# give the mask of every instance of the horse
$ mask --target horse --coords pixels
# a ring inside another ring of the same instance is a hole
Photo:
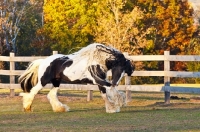
[[[131,76],[135,68],[133,64],[118,50],[112,47],[108,46],[98,43],[92,43],[76,52],[68,55],[60,54],[51,55],[44,59],[39,59],[31,62],[23,74],[19,76],[18,81],[20,84],[23,92],[18,95],[23,97],[23,108],[25,112],[31,111],[31,107],[35,96],[47,83],[51,83],[52,87],[47,95],[47,97],[51,105],[54,112],[65,112],[69,111],[69,107],[65,104],[63,104],[58,100],[57,93],[61,80],[69,84],[89,84],[98,85],[101,95],[105,103],[106,113],[113,113],[120,112],[120,107],[126,105],[126,100],[125,93],[117,90],[116,88],[122,78],[126,74]],[[111,69],[112,76],[111,81],[107,80],[107,72]]]

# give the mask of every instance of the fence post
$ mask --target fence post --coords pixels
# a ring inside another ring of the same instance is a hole
[[[87,101],[91,101],[93,98],[93,90],[88,90],[87,93]],[[89,85],[91,84],[86,84]]]
[[[131,101],[132,100],[131,95],[131,90],[126,90],[126,101],[127,103]],[[125,83],[126,87],[127,85],[131,85],[131,77],[127,76],[125,76]],[[128,53],[126,52],[122,53],[125,55],[126,58],[128,55]]]
[[[10,97],[14,97],[15,96],[15,92],[13,88],[12,89],[12,84],[16,83],[15,82],[15,75],[10,75]],[[15,62],[13,61],[14,59],[15,54],[11,52],[10,55],[10,72],[13,70],[15,70]]]
[[[164,71],[170,71],[170,61],[168,60],[170,53],[169,51],[164,51],[165,60],[164,61]],[[165,91],[164,96],[165,94],[165,104],[170,104],[170,91]],[[165,75],[164,78],[164,86],[170,86],[170,77]]]
[[[93,90],[88,90],[87,95],[87,101],[91,101],[93,98]]]
[[[53,55],[58,54],[58,51],[53,51]]]
[[[131,90],[126,90],[126,103],[131,102],[132,99],[131,94]],[[125,76],[125,83],[126,87],[127,85],[131,85],[131,77],[129,76]]]

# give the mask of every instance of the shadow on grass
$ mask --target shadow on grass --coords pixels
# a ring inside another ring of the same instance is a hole
[[[74,97],[87,97],[87,91],[82,91],[78,90],[80,91],[66,90],[60,90],[62,91],[58,91],[57,95],[59,96]],[[93,97],[101,97],[100,94],[100,92],[98,91],[93,91]],[[42,91],[37,94],[43,95],[47,95],[49,91]]]
[[[142,96],[134,97],[133,95],[132,99],[137,99],[141,100],[139,99],[148,100],[163,100],[163,97],[154,97]]]
[[[164,102],[158,102],[152,105],[144,106],[140,106],[134,107],[136,106],[130,106],[122,107],[120,113],[143,113],[148,112],[163,111],[165,112],[174,110],[183,111],[189,111],[187,112],[195,111],[199,111],[200,109],[200,105],[196,105],[191,103],[184,104],[186,103],[178,103],[168,104],[164,104]]]
[[[89,112],[87,111],[91,112],[100,111],[105,111],[105,108],[103,107],[101,108],[90,108],[76,109],[72,109],[74,108],[70,109],[69,113],[70,112]]]

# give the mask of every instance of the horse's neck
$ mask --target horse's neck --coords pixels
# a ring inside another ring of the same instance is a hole
[[[74,58],[77,62],[82,60],[86,58],[87,58],[88,65],[92,65],[97,64],[101,65],[101,66],[105,68],[103,69],[107,69],[107,68],[105,64],[106,57],[107,59],[108,57],[107,53],[99,52],[95,49],[89,49],[91,50],[87,50],[83,52],[84,51],[80,52],[76,52],[74,55]]]

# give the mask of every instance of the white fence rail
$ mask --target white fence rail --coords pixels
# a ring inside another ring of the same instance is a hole
[[[163,55],[146,55],[128,56],[126,53],[125,56],[131,60],[136,61],[164,61],[164,71],[136,71],[131,75],[134,76],[163,76],[164,80],[163,85],[131,85],[130,77],[125,76],[125,85],[121,85],[117,87],[119,88],[117,89],[126,91],[127,99],[129,102],[131,98],[130,93],[132,91],[150,91],[155,92],[153,91],[159,92],[163,91],[165,94],[165,103],[170,103],[170,92],[192,93],[200,93],[200,88],[196,87],[192,87],[170,86],[170,77],[200,77],[200,72],[170,71],[170,61],[200,61],[200,56],[194,55],[171,55],[170,56],[169,51],[165,51]],[[21,73],[25,70],[15,70],[15,62],[29,62],[38,59],[47,57],[45,56],[33,56],[29,57],[19,56],[15,56],[14,53],[10,53],[10,56],[0,56],[0,61],[6,61],[10,62],[10,70],[0,70],[0,75],[6,75],[10,76],[10,84],[0,83],[0,88],[6,89],[10,89],[10,96],[14,96],[15,95],[14,90],[20,88],[20,84],[15,83],[15,76],[17,75],[21,75]],[[98,87],[94,85],[83,85],[65,84],[61,84],[60,88],[62,89],[77,90],[87,90],[88,94],[87,98],[88,100],[92,99],[92,91],[94,90],[98,90]],[[49,84],[44,88],[49,88],[52,86]],[[53,54],[57,54],[56,50],[55,52],[54,50]],[[111,74],[109,71],[108,75],[111,76]]]

